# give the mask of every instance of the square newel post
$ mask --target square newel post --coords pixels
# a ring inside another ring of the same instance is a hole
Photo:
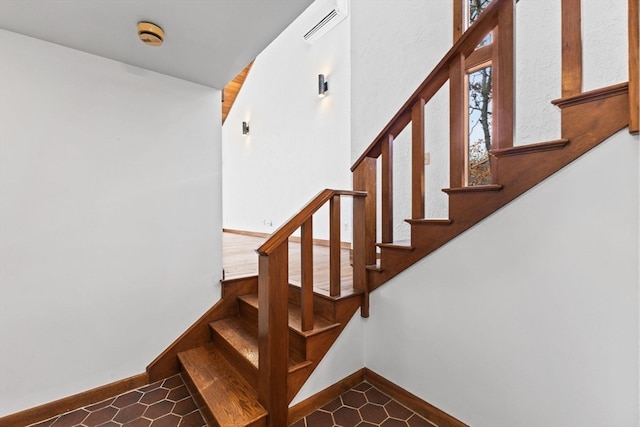
[[[369,317],[369,291],[366,266],[376,264],[376,251],[375,242],[376,236],[377,188],[377,167],[375,158],[365,157],[353,172],[353,189],[357,191],[363,191],[367,193],[366,197],[354,197],[353,206],[353,283],[354,289],[364,291],[363,303],[360,314],[364,317]]]
[[[259,259],[258,297],[259,301],[258,324],[259,348],[259,376],[258,393],[260,402],[268,412],[268,427],[281,427],[287,425],[288,411],[288,395],[287,391],[288,367],[288,244],[286,241],[268,255],[260,254]]]

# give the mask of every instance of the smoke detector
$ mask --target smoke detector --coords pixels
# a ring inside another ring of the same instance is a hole
[[[160,46],[163,42],[164,36],[164,32],[162,28],[150,22],[141,21],[137,25],[138,36],[142,42],[148,45],[153,46]]]

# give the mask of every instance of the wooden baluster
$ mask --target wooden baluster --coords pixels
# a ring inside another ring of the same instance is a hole
[[[456,43],[462,35],[464,31],[465,23],[464,24],[463,2],[464,0],[453,0],[453,43]]]
[[[421,219],[425,217],[425,180],[424,166],[425,146],[424,131],[425,133],[424,112],[425,103],[424,99],[420,98],[414,104],[412,108],[412,152],[411,156],[412,166],[412,219]]]
[[[628,12],[629,32],[628,36],[629,62],[629,93],[630,117],[629,132],[637,134],[640,130],[640,94],[640,64],[639,66],[640,35],[639,0],[629,0]]]
[[[569,97],[582,93],[582,51],[581,28],[581,0],[562,0],[561,6],[562,12],[562,81],[562,97]]]
[[[393,135],[389,135],[383,140],[381,149],[382,165],[381,188],[382,194],[381,223],[382,231],[382,243],[393,243],[393,139]]]
[[[461,188],[466,181],[465,164],[466,166],[465,153],[465,143],[467,136],[467,122],[468,114],[466,104],[466,75],[464,65],[464,56],[461,53],[452,60],[449,70],[450,78],[450,188]]]
[[[259,288],[258,296],[259,300],[258,325],[259,355],[259,380],[258,389],[259,401],[269,413],[269,427],[279,427],[287,425],[288,409],[288,399],[287,386],[289,345],[288,340],[288,280],[288,243],[284,242],[269,255],[259,255]]]
[[[314,314],[313,301],[313,221],[311,216],[301,227],[301,323],[302,331],[308,331],[313,329]]]
[[[376,235],[377,211],[376,206],[377,198],[376,177],[377,167],[375,158],[366,156],[353,172],[353,186],[354,190],[367,192],[367,198],[354,197],[353,210],[353,273],[354,289],[364,291],[361,314],[364,318],[369,316],[369,287],[368,287],[366,266],[376,264],[376,249],[375,245]]]
[[[369,317],[369,295],[367,281],[365,248],[366,236],[366,219],[365,215],[366,209],[366,198],[362,197],[353,197],[353,229],[352,236],[353,260],[352,264],[353,278],[353,286],[354,290],[363,292],[363,302],[361,308],[361,317]]]
[[[492,80],[493,102],[492,130],[493,134],[492,149],[499,149],[513,147],[514,123],[514,0],[505,2],[499,13],[499,23],[493,33],[494,41],[492,67]],[[492,170],[493,180],[497,183],[497,170]]]
[[[340,195],[334,195],[330,201],[330,225],[329,229],[330,235],[329,243],[330,247],[330,257],[329,261],[330,275],[330,296],[340,296],[341,292],[341,252],[340,205]]]

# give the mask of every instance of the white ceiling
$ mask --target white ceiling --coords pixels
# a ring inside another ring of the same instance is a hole
[[[0,0],[0,28],[44,40],[215,88],[222,88],[298,16],[314,0]],[[137,37],[136,24],[142,20],[152,21],[165,30],[165,41],[161,47],[146,46]]]

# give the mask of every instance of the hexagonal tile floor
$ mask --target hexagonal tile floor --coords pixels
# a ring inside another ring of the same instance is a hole
[[[57,416],[45,421],[32,425],[31,427],[130,427],[203,427],[207,425],[198,409],[180,374],[174,376],[105,400],[101,402]]]
[[[326,405],[293,424],[291,427],[433,427],[436,426],[391,398],[366,382],[363,382]]]
[[[122,394],[92,405],[63,414],[28,427],[205,427],[207,426],[180,374]],[[363,382],[326,405],[295,423],[291,427],[434,427],[434,425],[369,384]]]

